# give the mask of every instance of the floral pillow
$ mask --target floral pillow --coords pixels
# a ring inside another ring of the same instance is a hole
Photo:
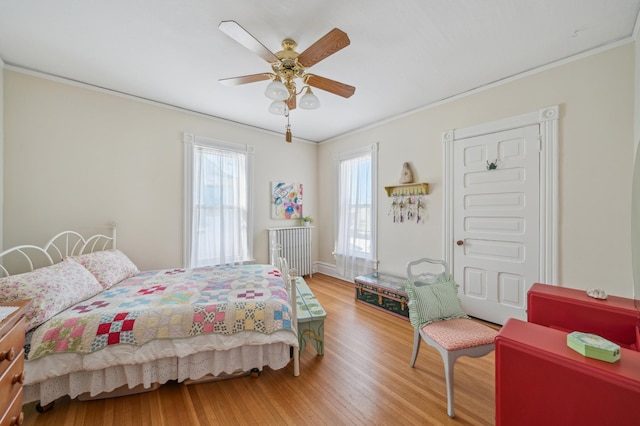
[[[77,303],[87,299],[103,291],[102,287],[93,275],[85,268],[77,262],[71,259],[65,259],[60,263],[37,269],[31,272],[0,278],[0,302],[6,302],[27,299],[33,299],[26,315],[27,329],[31,329],[41,324],[60,312]]]
[[[125,279],[134,276],[140,272],[136,266],[124,253],[119,250],[104,250],[73,257],[77,261],[92,273],[105,290]]]

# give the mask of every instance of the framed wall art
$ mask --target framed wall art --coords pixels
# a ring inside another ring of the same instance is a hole
[[[298,183],[272,182],[271,188],[272,200],[272,219],[298,219],[302,217],[303,197],[303,185]]]

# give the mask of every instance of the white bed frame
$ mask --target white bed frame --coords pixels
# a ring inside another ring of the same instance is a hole
[[[0,270],[2,273],[1,277],[13,275],[17,273],[30,272],[39,267],[50,266],[61,261],[68,256],[75,256],[96,251],[111,249],[116,249],[116,224],[111,224],[112,235],[97,234],[87,239],[80,234],[74,231],[64,231],[56,235],[52,238],[42,247],[31,245],[20,245],[4,250],[0,255]],[[5,267],[7,262],[14,267],[9,266],[13,273],[12,273]]]
[[[56,355],[25,362],[26,381],[24,387],[23,403],[38,401],[41,407],[49,405],[61,396],[68,395],[72,397],[94,397],[99,395],[118,396],[154,389],[170,380],[186,381],[212,375],[216,376],[225,372],[237,370],[246,371],[255,370],[256,365],[263,366],[271,357],[282,358],[283,342],[272,343],[267,339],[263,345],[247,345],[223,351],[210,350],[183,357],[157,359],[139,364],[118,365],[96,370],[85,370],[49,377],[44,381],[36,383],[29,383],[30,369],[38,370],[39,375],[44,371],[55,371]],[[61,261],[66,257],[116,248],[116,223],[111,225],[111,235],[97,234],[86,239],[76,231],[63,231],[53,237],[42,247],[31,245],[20,245],[0,252],[0,277],[31,271],[40,267],[50,266]],[[281,272],[289,293],[292,307],[292,325],[297,336],[297,322],[295,269],[289,269],[286,259],[279,257],[276,266]],[[294,376],[300,375],[299,351],[293,347]],[[290,352],[290,346],[286,345],[286,352]],[[62,354],[74,356],[82,357],[78,354]]]

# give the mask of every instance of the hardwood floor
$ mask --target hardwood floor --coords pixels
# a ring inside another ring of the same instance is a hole
[[[413,330],[409,322],[354,301],[353,285],[317,273],[312,278],[304,278],[327,312],[325,324],[325,355],[317,356],[312,345],[308,345],[301,357],[301,376],[293,377],[291,364],[282,370],[265,369],[259,378],[244,377],[190,385],[168,383],[153,391],[131,396],[84,402],[63,398],[57,401],[53,411],[42,414],[35,412],[35,403],[25,404],[25,425],[203,425],[250,424],[327,425],[382,425],[397,424],[444,425],[490,425],[494,423],[494,354],[475,359],[464,357],[457,361],[455,371],[455,420],[448,417],[443,365],[439,353],[423,343],[414,368],[408,367],[412,350]]]

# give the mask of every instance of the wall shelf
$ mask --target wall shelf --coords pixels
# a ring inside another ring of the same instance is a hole
[[[429,192],[429,184],[425,182],[420,183],[401,184],[390,186],[385,186],[385,190],[388,196],[398,196],[405,195],[403,196],[414,195],[427,195]]]

